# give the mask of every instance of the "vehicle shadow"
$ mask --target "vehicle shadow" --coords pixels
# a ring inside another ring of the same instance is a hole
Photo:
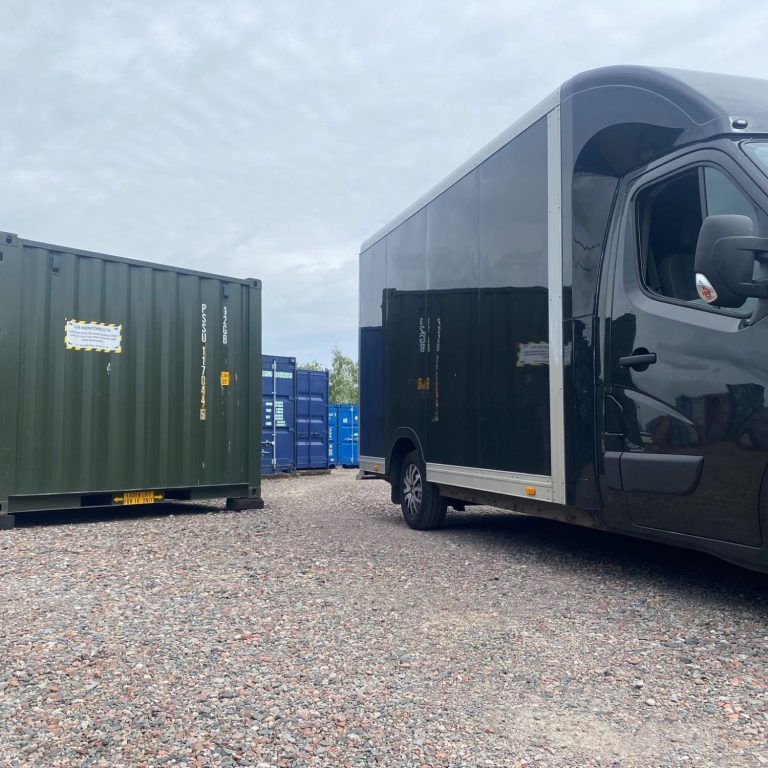
[[[224,503],[169,502],[141,505],[82,508],[71,510],[57,510],[19,513],[15,517],[15,527],[19,528],[87,524],[144,518],[156,518],[180,515],[195,515],[224,511]]]
[[[733,600],[744,606],[749,605],[763,613],[768,612],[768,573],[755,572],[697,551],[539,518],[498,511],[491,513],[459,513],[451,511],[439,533],[471,545],[501,549],[512,557],[524,557],[580,572],[591,571],[606,577],[618,577],[642,585],[709,597],[716,602]]]

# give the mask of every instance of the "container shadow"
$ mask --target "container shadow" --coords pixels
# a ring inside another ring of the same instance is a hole
[[[15,528],[24,528],[86,524],[134,519],[167,517],[174,515],[195,515],[224,511],[224,505],[216,505],[191,502],[170,502],[142,505],[98,507],[70,510],[57,510],[19,513],[15,517]]]
[[[450,512],[438,534],[465,542],[465,546],[477,545],[502,549],[512,557],[522,556],[576,571],[599,572],[602,577],[628,580],[637,586],[667,589],[718,602],[734,600],[768,615],[768,573],[755,572],[704,553],[615,533],[611,533],[513,513],[479,514]]]

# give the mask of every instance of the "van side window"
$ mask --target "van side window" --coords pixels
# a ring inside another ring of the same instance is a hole
[[[683,301],[693,301],[698,299],[695,285],[694,260],[697,240],[702,221],[702,207],[698,169],[694,168],[670,179],[664,180],[643,191],[639,200],[639,215],[642,273],[647,289],[658,295]]]
[[[695,253],[699,232],[704,216],[719,214],[740,214],[750,216],[757,227],[757,216],[754,206],[727,176],[710,165],[692,168],[643,190],[638,199],[638,216],[641,274],[646,288],[656,295],[700,306],[707,306],[698,296],[695,285]],[[749,304],[738,310],[739,315],[750,312],[754,301],[750,299]]]

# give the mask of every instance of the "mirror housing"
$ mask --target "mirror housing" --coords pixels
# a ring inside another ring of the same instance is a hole
[[[704,218],[698,237],[695,258],[696,283],[699,294],[705,301],[723,308],[739,308],[744,304],[746,297],[754,296],[768,298],[768,283],[752,280],[755,259],[768,252],[768,239],[755,237],[753,221],[748,217],[741,215],[714,215]]]

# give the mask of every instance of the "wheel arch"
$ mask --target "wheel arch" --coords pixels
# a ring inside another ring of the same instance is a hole
[[[391,501],[397,504],[401,502],[399,482],[403,461],[406,455],[414,450],[418,451],[421,458],[425,459],[421,443],[417,435],[412,429],[404,427],[398,429],[394,432],[388,458],[388,472],[387,476],[391,486]]]

